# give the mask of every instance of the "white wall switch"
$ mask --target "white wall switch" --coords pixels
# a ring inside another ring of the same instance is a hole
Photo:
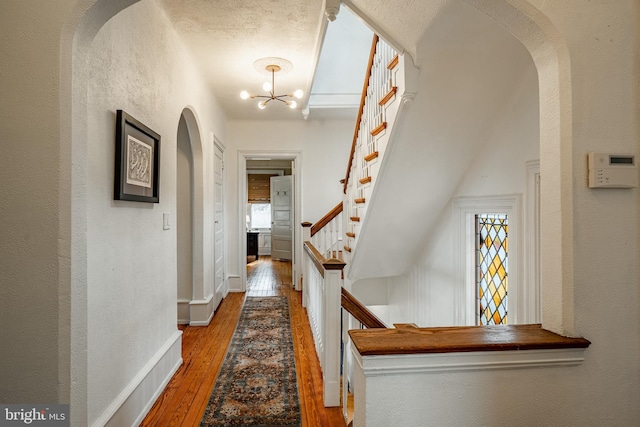
[[[163,213],[163,230],[169,230],[170,228],[169,220],[170,214],[168,213]]]

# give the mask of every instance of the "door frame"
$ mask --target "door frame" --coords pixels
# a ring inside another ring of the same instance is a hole
[[[246,234],[247,197],[247,170],[246,166],[247,160],[293,160],[292,170],[294,191],[293,240],[292,279],[295,290],[299,290],[299,283],[302,272],[302,247],[301,243],[302,232],[301,227],[302,201],[302,179],[301,175],[302,165],[302,151],[295,151],[243,150],[238,152],[238,194],[239,211],[238,223],[240,240],[238,259],[241,263],[240,274],[242,292],[246,291],[246,285],[247,281],[245,259],[246,261]]]

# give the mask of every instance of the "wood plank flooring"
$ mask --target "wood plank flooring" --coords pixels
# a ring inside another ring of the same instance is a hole
[[[200,422],[239,317],[244,299],[246,293],[230,293],[219,306],[210,325],[206,327],[182,326],[183,363],[145,418],[140,426],[198,426]],[[301,293],[292,289],[291,270],[291,262],[273,261],[268,257],[261,256],[258,260],[247,265],[247,295],[254,296],[285,295],[289,298],[290,311],[303,426],[340,427],[345,425],[340,408],[324,408],[322,400],[322,375],[305,309],[301,306]]]

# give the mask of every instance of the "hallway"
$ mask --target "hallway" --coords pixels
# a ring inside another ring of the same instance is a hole
[[[302,426],[345,426],[340,408],[324,408],[322,401],[322,375],[306,313],[301,304],[301,293],[291,289],[291,262],[273,261],[268,257],[262,257],[247,265],[247,293],[230,293],[221,303],[210,325],[205,327],[179,326],[183,331],[183,346],[182,353],[183,363],[147,415],[141,426],[198,426],[212,390],[239,317],[245,296],[260,296],[283,295],[289,298],[290,309],[302,419]]]

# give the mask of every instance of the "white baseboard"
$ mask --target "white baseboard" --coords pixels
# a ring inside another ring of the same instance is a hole
[[[209,325],[214,314],[214,304],[213,293],[206,298],[202,300],[193,300],[189,303],[190,309],[190,319],[189,326],[205,326]]]
[[[242,292],[243,290],[241,278],[240,276],[234,276],[236,275],[232,276],[228,276],[228,292]]]
[[[112,427],[135,426],[140,424],[177,370],[183,363],[181,355],[182,345],[181,337],[183,331],[177,330],[156,353],[130,382],[127,386],[97,420],[92,423],[92,427],[114,426]]]
[[[178,324],[189,324],[190,309],[189,306],[190,300],[178,300],[177,302],[178,314]]]

